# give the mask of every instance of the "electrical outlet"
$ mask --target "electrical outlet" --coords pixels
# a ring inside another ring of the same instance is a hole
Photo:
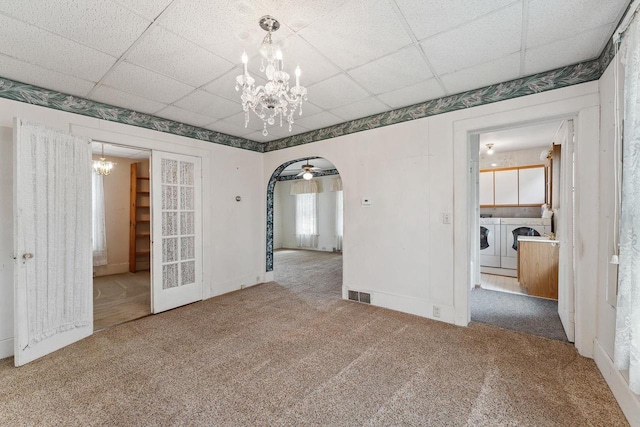
[[[437,318],[440,318],[441,313],[440,312],[440,307],[438,306],[433,306],[433,316]]]
[[[240,289],[242,290],[245,289],[246,285],[245,284],[241,284],[243,285],[240,285]]]
[[[443,223],[446,224],[450,224],[451,222],[451,213],[447,212],[443,213]]]

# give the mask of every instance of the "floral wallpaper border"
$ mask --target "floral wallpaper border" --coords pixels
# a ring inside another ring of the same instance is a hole
[[[35,86],[0,77],[0,97],[72,113],[144,128],[219,144],[264,153],[264,144],[259,142],[249,140],[186,124],[173,121],[123,108],[117,107]]]
[[[313,173],[314,177],[314,178],[326,176],[338,175],[340,173],[335,169],[329,169],[325,170],[316,172]],[[287,175],[283,176],[279,176],[275,179],[278,181],[289,181],[303,179],[302,176],[294,175]]]
[[[234,136],[114,106],[0,77],[0,97],[68,112],[177,135],[262,153],[278,150],[398,123],[533,94],[587,82],[599,79],[615,55],[616,47],[610,40],[597,59],[457,94],[444,97],[312,131],[264,143]]]

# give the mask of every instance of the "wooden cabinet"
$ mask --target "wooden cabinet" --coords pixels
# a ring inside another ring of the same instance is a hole
[[[528,295],[554,299],[558,300],[558,272],[559,244],[557,241],[543,240],[536,240],[519,239],[518,244],[518,279],[520,286],[527,290]]]
[[[533,166],[529,166],[480,171],[479,178],[479,202],[481,207],[499,207],[504,206],[508,207],[521,206],[539,206],[545,203],[547,178],[544,165],[537,165]]]

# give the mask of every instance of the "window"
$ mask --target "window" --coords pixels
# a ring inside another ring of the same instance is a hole
[[[318,240],[318,193],[296,194],[296,236],[299,248],[317,248]]]

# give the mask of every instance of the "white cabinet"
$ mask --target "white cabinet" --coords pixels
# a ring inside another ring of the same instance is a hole
[[[518,169],[511,169],[509,170],[499,170],[494,172],[494,185],[495,191],[494,198],[496,206],[505,205],[509,205],[513,206],[519,204],[518,199]]]
[[[523,168],[519,169],[519,205],[540,205],[545,203],[545,172],[544,167],[533,167],[531,168]]]
[[[494,199],[494,171],[486,171],[484,172],[480,172],[479,177],[479,202],[480,206],[492,206],[495,204]]]
[[[488,170],[480,171],[479,176],[479,202],[481,207],[498,206],[538,206],[545,203],[546,179],[544,165],[518,167],[506,169]]]

